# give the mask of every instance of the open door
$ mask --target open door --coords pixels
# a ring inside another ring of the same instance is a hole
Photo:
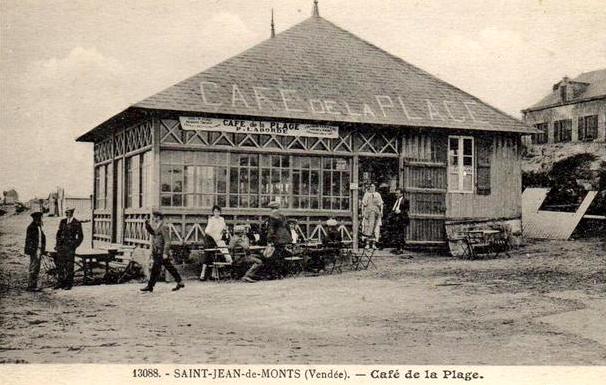
[[[409,213],[410,221],[407,236],[407,243],[411,245],[426,246],[441,246],[446,245],[445,224],[447,182],[447,163],[446,136],[433,136],[417,134],[405,134],[403,142],[402,165],[402,179],[405,195],[411,204]]]

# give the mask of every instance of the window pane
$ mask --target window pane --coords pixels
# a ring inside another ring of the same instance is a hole
[[[257,195],[251,195],[250,198],[250,207],[257,208],[255,207],[259,207],[259,199]]]
[[[237,207],[238,205],[238,196],[236,195],[230,195],[229,200],[229,206],[232,207]]]
[[[308,195],[309,193],[310,188],[309,183],[310,175],[310,171],[306,170],[303,170],[301,174],[301,194],[304,195]]]
[[[271,190],[270,170],[268,169],[262,169],[261,182],[261,192],[265,194],[269,194]]]
[[[309,157],[303,157],[301,160],[301,168],[310,168],[311,166],[311,161]]]
[[[217,205],[219,205],[221,207],[226,207],[226,196],[224,195],[218,195],[217,198]]]
[[[188,194],[184,196],[185,201],[184,203],[185,207],[194,207],[197,205],[196,200],[196,196],[193,194]]]
[[[314,169],[319,169],[321,166],[321,158],[317,157],[312,157],[311,160],[311,168]]]
[[[230,171],[230,193],[237,193],[238,191],[238,183],[239,181],[238,168],[232,167]]]
[[[459,189],[459,177],[458,173],[449,173],[449,189],[452,190],[458,191]]]
[[[473,153],[472,139],[463,139],[463,155],[467,156],[471,156]]]
[[[172,176],[172,192],[182,192],[183,190],[183,170],[179,167],[175,167],[173,166],[171,170]]]
[[[463,190],[466,191],[472,191],[473,187],[473,176],[470,174],[466,174],[468,175],[464,175],[463,180]]]
[[[185,192],[189,193],[193,193],[194,191],[195,184],[195,180],[194,176],[195,168],[194,166],[185,166],[184,182],[185,188]]]
[[[254,194],[258,194],[259,190],[259,185],[258,187],[259,181],[258,169],[251,169],[250,172],[250,192]]]
[[[314,209],[319,209],[319,198],[317,197],[312,197],[310,200],[311,208]]]
[[[349,210],[349,198],[345,198],[341,200],[341,209],[344,210]]]
[[[164,192],[170,192],[171,190],[171,182],[170,178],[171,176],[170,168],[167,166],[162,166],[161,169],[161,191]]]
[[[172,197],[172,205],[176,207],[180,207],[183,205],[182,196],[181,194],[173,194]]]
[[[225,193],[227,190],[226,186],[227,182],[227,168],[217,168],[217,192],[221,193]]]
[[[293,171],[293,194],[295,195],[299,195],[300,193],[300,181],[301,175],[299,171]]]
[[[272,155],[271,158],[271,163],[272,167],[277,168],[281,167],[280,166],[280,156],[278,155]]]
[[[248,193],[249,189],[249,181],[248,170],[246,169],[241,169],[240,172],[240,186],[239,190],[240,194],[247,193]]]
[[[342,176],[341,195],[345,197],[347,197],[349,196],[349,192],[350,178],[348,173],[342,173],[341,176]]]
[[[473,162],[473,158],[469,156],[464,156],[463,159],[463,165],[466,166],[472,166]]]
[[[323,189],[322,194],[325,195],[331,195],[331,172],[327,171],[323,171]]]
[[[164,206],[171,206],[171,195],[169,194],[162,194],[161,197],[161,205]]]
[[[319,171],[312,169],[311,173],[310,188],[310,194],[315,195],[319,194],[319,188],[320,180]]]

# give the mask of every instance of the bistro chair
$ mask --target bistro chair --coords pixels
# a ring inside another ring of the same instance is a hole
[[[356,252],[352,252],[352,267],[354,271],[361,270],[366,270],[372,265],[376,270],[376,266],[374,263],[373,259],[375,252],[375,248],[361,248]]]
[[[303,255],[304,251],[299,245],[294,244],[286,248],[290,254],[289,256],[284,258],[285,262],[287,266],[287,275],[292,276],[297,276],[303,272],[304,268],[304,259]]]

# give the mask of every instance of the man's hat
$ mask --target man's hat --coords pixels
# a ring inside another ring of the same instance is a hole
[[[337,226],[338,224],[338,222],[333,218],[332,218],[328,220],[327,219],[326,224],[328,226]]]
[[[42,217],[44,213],[36,211],[38,212],[33,212],[29,215],[34,219],[38,219]]]
[[[154,209],[153,211],[152,209],[152,215],[155,216],[163,217],[163,213],[159,210],[158,209]]]
[[[63,211],[68,212],[72,212],[72,214],[75,210],[75,208],[73,207],[68,207]]]
[[[275,209],[280,208],[280,203],[277,201],[273,201],[271,202],[266,206],[269,208]]]
[[[297,224],[298,222],[297,220],[293,218],[289,218],[287,221],[287,223],[292,224]]]

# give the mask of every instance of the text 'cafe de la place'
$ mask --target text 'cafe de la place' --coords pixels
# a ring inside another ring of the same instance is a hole
[[[410,223],[406,236],[409,244],[437,246],[446,244],[445,224],[488,222],[519,228],[521,215],[520,137],[534,130],[476,98],[340,28],[320,16],[316,3],[311,17],[285,31],[270,38],[240,54],[135,104],[76,139],[94,143],[94,191],[93,244],[114,243],[146,246],[148,241],[142,224],[153,208],[160,208],[170,224],[172,243],[200,242],[211,206],[220,205],[228,224],[258,223],[268,214],[267,203],[277,200],[287,216],[297,219],[301,233],[308,239],[321,239],[324,233],[323,223],[332,216],[338,220],[343,237],[356,243],[364,184],[374,182],[387,201],[397,187],[403,188],[410,203]]]

